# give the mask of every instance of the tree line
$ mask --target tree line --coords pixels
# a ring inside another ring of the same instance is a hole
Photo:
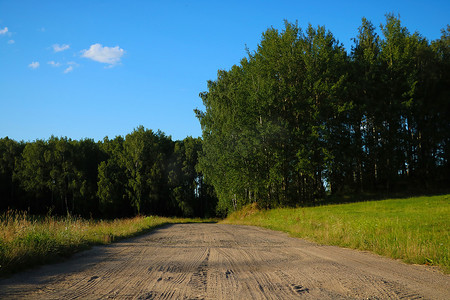
[[[229,70],[219,70],[217,79],[208,83],[207,91],[200,94],[205,106],[205,111],[196,110],[203,132],[203,150],[199,160],[199,167],[206,181],[213,186],[218,198],[218,210],[225,213],[252,202],[268,207],[311,203],[329,194],[388,193],[408,190],[417,192],[444,189],[450,187],[450,26],[443,30],[440,38],[430,42],[417,32],[410,33],[397,16],[387,14],[385,23],[380,26],[381,35],[377,34],[376,27],[364,17],[350,52],[346,51],[331,33],[321,26],[302,29],[296,24],[286,22],[283,31],[270,28],[262,34],[261,42],[253,52],[247,51],[247,56]]]
[[[125,137],[119,136],[113,139],[106,138],[98,143],[88,138],[79,141],[51,136],[49,140],[36,140],[32,142],[19,142],[6,138],[0,139],[0,211],[8,209],[27,210],[34,214],[43,214],[52,213],[62,215],[68,214],[92,217],[112,218],[145,214],[195,217],[214,216],[215,212],[216,200],[211,186],[205,184],[202,173],[196,170],[198,155],[202,148],[201,138],[188,137],[180,141],[174,141],[160,131],[154,132],[141,126]]]
[[[208,90],[200,94],[205,107],[205,111],[195,110],[202,127],[202,138],[188,137],[181,141],[173,141],[161,131],[154,132],[140,126],[128,135],[96,142],[90,139],[77,141],[65,138],[19,142],[6,138],[0,139],[0,210],[17,209],[39,214],[53,213],[100,217],[117,217],[147,214],[190,216],[211,216],[216,213],[223,215],[249,203],[256,202],[262,207],[292,206],[310,204],[329,195],[343,195],[367,193],[384,194],[404,191],[425,192],[447,189],[450,185],[450,26],[443,30],[440,38],[430,42],[417,32],[410,33],[393,14],[387,14],[379,36],[374,25],[364,18],[349,53],[324,26],[301,28],[287,21],[282,31],[272,28],[265,31],[257,48],[229,70],[219,70],[217,79],[208,83]]]

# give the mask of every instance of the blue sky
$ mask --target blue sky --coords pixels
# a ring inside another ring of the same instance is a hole
[[[430,40],[439,38],[441,29],[450,23],[450,1],[192,1],[82,1],[41,1],[0,0],[0,138],[7,136],[16,140],[32,141],[36,139],[48,139],[51,135],[68,137],[73,139],[92,138],[99,141],[106,136],[126,135],[139,125],[155,130],[160,129],[175,140],[190,136],[201,136],[201,129],[192,109],[203,108],[199,93],[206,90],[207,80],[215,80],[218,69],[228,69],[246,55],[245,44],[253,51],[260,40],[261,33],[271,26],[282,29],[284,19],[293,22],[298,21],[300,27],[324,25],[349,51],[363,16],[378,26],[384,22],[385,13],[392,12],[400,15],[402,22],[411,32],[418,31]]]

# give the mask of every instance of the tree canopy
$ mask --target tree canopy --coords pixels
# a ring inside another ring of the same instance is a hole
[[[188,137],[181,141],[173,141],[161,131],[154,132],[140,126],[124,138],[120,136],[113,139],[106,138],[98,143],[88,139],[76,141],[65,138],[52,137],[47,140],[38,140],[26,143],[14,141],[6,137],[0,140],[0,174],[1,210],[10,209],[28,210],[36,214],[54,213],[111,218],[145,214],[192,216],[213,216],[216,202],[213,190],[204,183],[201,173],[196,168],[198,154],[202,147],[201,139]]]
[[[208,82],[208,90],[200,94],[206,109],[196,112],[203,129],[203,150],[198,165],[207,181],[213,185],[218,197],[218,209],[226,212],[251,202],[257,202],[264,207],[269,207],[310,203],[329,194],[366,192],[387,193],[408,189],[425,190],[444,188],[449,185],[450,100],[449,96],[448,49],[449,27],[442,31],[442,38],[431,43],[416,32],[411,34],[393,14],[387,14],[379,36],[371,22],[363,18],[350,54],[337,40],[330,31],[321,26],[302,29],[296,24],[286,22],[283,31],[271,28],[264,32],[257,49],[227,71],[220,69],[216,80]]]

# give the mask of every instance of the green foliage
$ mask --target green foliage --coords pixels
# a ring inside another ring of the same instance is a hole
[[[332,34],[323,27],[314,28],[310,26],[305,34],[295,25],[286,22],[284,32],[271,28],[264,33],[258,50],[229,71],[219,71],[217,81],[208,83],[208,92],[201,95],[206,108],[206,113],[197,113],[203,129],[204,149],[199,165],[205,176],[214,187],[219,199],[219,210],[229,211],[256,200],[265,207],[290,204],[296,199],[312,200],[324,194],[323,182],[326,165],[333,157],[330,145],[325,143],[326,137],[333,135],[333,131],[339,131],[342,125],[334,112],[339,111],[342,115],[346,110],[345,104],[335,100],[343,93],[346,75],[345,64],[347,57],[343,48],[335,40]],[[329,125],[323,122],[324,119],[332,119]]]
[[[22,152],[16,153],[14,170],[12,176],[12,181],[21,187],[24,193],[15,194],[15,201],[8,206],[13,208],[28,209],[36,213],[45,213],[50,209],[60,214],[81,214],[88,215],[97,213],[96,199],[95,194],[97,190],[97,166],[102,159],[98,145],[91,140],[73,141],[66,138],[57,138],[52,136],[48,141],[38,140],[31,143],[26,143]]]
[[[217,80],[208,82],[208,90],[200,94],[206,109],[196,112],[203,130],[203,150],[199,160],[199,168],[218,194],[218,213],[224,214],[256,201],[261,208],[312,203],[328,194],[343,194],[367,192],[392,193],[409,189],[418,192],[448,188],[449,170],[450,113],[449,108],[449,27],[440,39],[430,43],[418,33],[411,34],[394,15],[388,14],[381,28],[382,37],[378,36],[373,25],[363,18],[354,46],[349,54],[324,27],[308,27],[305,32],[295,24],[287,22],[283,31],[271,28],[264,32],[257,49],[228,71],[218,70]]]
[[[188,216],[214,216],[216,203],[215,197],[211,187],[204,182],[202,173],[197,170],[198,154],[202,149],[202,140],[189,137],[181,141],[174,142],[161,131],[154,132],[140,126],[124,138],[119,136],[111,140],[106,137],[102,142],[96,143],[89,139],[75,141],[65,138],[52,137],[48,140],[38,140],[26,143],[18,143],[7,138],[0,139],[0,189],[2,200],[0,209],[5,210],[9,208],[23,210],[38,214],[45,214],[49,211],[57,215],[78,215],[89,217],[114,218],[145,214]]]
[[[248,206],[243,209],[232,214],[223,223],[254,225],[287,232],[293,236],[304,238],[318,243],[371,251],[378,254],[402,260],[409,263],[437,265],[441,267],[446,273],[450,273],[450,256],[449,252],[450,238],[450,195],[423,197],[362,202],[349,204],[329,205],[314,207],[261,210],[254,206]]]
[[[101,148],[108,156],[106,160],[101,162],[98,167],[98,186],[97,195],[99,199],[99,208],[103,216],[114,217],[126,216],[130,214],[130,203],[126,201],[126,197],[125,193],[127,180],[124,169],[121,162],[123,150],[123,137],[116,137],[114,140],[104,139]]]
[[[16,166],[17,161],[17,157],[19,157],[25,147],[23,143],[19,143],[6,137],[1,139],[0,140],[0,210],[4,210],[13,204],[16,197],[20,196],[21,191],[19,187],[14,180],[14,174]]]
[[[161,207],[160,202],[167,200],[168,195],[163,192],[166,190],[165,184],[166,162],[167,158],[171,156],[173,149],[172,141],[166,137],[163,133],[159,132],[155,134],[150,130],[146,130],[141,126],[127,135],[123,144],[124,148],[122,159],[122,163],[125,170],[127,179],[126,188],[127,196],[130,200],[132,206],[137,214],[151,212],[152,207]]]

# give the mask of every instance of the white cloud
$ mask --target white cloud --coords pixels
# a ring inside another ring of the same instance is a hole
[[[114,47],[104,47],[98,43],[90,46],[89,50],[82,50],[82,57],[88,58],[98,62],[109,64],[112,66],[120,62],[121,57],[124,55],[125,51],[118,46]]]
[[[61,63],[53,61],[49,61],[48,64],[54,67],[58,67],[61,66]]]
[[[62,63],[53,61],[50,61],[47,63],[53,67],[58,67],[65,66],[64,69],[63,73],[66,74],[73,71],[74,69],[80,65],[73,61],[70,61],[66,63]]]
[[[40,65],[40,63],[38,62],[32,62],[32,63],[28,65],[31,69],[37,69]]]
[[[68,61],[70,62],[67,62],[68,67],[64,70],[64,74],[66,74],[73,71],[75,69],[73,68],[79,67],[79,64],[73,61]]]
[[[67,67],[64,71],[64,74],[66,74],[72,71],[73,71],[73,66],[71,66]]]
[[[7,43],[10,44],[14,44],[15,42],[15,41],[11,39],[10,41],[9,39]]]
[[[3,35],[7,33],[8,31],[8,27],[3,28],[5,29],[0,29],[0,35]]]
[[[52,45],[52,47],[55,53],[56,52],[60,52],[66,50],[70,48],[70,46],[66,44],[58,45],[60,44],[56,44]]]

